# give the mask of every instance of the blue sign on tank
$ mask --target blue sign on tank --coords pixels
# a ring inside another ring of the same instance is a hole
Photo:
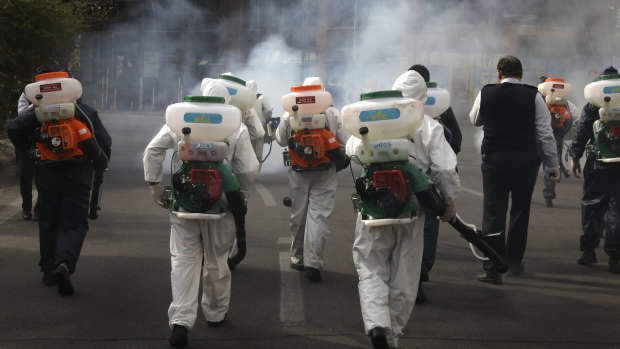
[[[426,101],[425,105],[429,105],[430,106],[435,105],[436,101],[437,100],[433,97],[428,97]]]
[[[608,87],[604,87],[603,92],[606,94],[613,94],[620,93],[620,86],[606,86]]]
[[[229,87],[227,87],[227,89],[230,95],[232,96],[237,94],[237,90]]]
[[[184,121],[188,123],[209,124],[222,124],[222,114],[196,113],[184,113]]]
[[[359,120],[362,122],[378,121],[399,119],[400,115],[400,110],[397,108],[391,108],[387,109],[382,109],[376,110],[362,111],[359,116]]]

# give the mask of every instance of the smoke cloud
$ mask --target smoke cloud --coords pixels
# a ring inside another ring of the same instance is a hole
[[[617,64],[620,41],[620,6],[617,1],[537,0],[510,1],[492,0],[446,0],[442,1],[402,0],[373,1],[369,0],[262,0],[231,2],[214,1],[202,6],[199,1],[154,1],[146,1],[145,12],[132,14],[135,20],[116,25],[116,44],[127,57],[140,57],[140,51],[144,52],[143,81],[144,94],[153,93],[156,103],[165,105],[177,102],[185,94],[198,94],[201,79],[229,71],[241,79],[258,81],[258,92],[268,97],[274,108],[274,116],[282,116],[280,98],[309,76],[321,76],[333,96],[336,108],[358,101],[360,93],[390,88],[396,77],[416,63],[427,65],[431,73],[431,80],[451,92],[452,108],[461,123],[468,123],[469,108],[480,88],[486,84],[497,82],[496,65],[499,58],[508,54],[518,57],[524,66],[524,83],[537,85],[540,75],[563,78],[574,86],[570,98],[580,110],[584,103],[582,90],[604,67]],[[137,43],[134,35],[139,22],[145,38]],[[271,157],[278,157],[277,165],[281,166],[278,149],[273,149]],[[224,36],[218,36],[222,28],[229,28]],[[146,19],[142,22],[137,20],[140,15]]]

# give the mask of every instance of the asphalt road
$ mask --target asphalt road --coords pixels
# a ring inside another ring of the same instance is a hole
[[[0,348],[167,348],[169,333],[167,311],[171,297],[170,278],[168,212],[155,205],[143,180],[141,159],[144,148],[165,121],[162,115],[103,115],[103,121],[114,139],[111,170],[106,174],[100,219],[92,222],[73,280],[76,295],[63,299],[54,288],[42,285],[38,268],[38,231],[36,223],[21,220],[16,162],[4,155],[0,163]],[[400,343],[400,348],[620,348],[620,276],[608,273],[606,256],[601,247],[597,251],[600,263],[589,268],[576,264],[579,254],[581,180],[570,177],[560,182],[554,208],[545,208],[539,180],[533,199],[524,276],[517,278],[504,277],[504,285],[496,286],[478,282],[474,278],[482,263],[474,258],[464,240],[448,225],[441,224],[437,260],[424,289],[430,302],[416,307]],[[331,229],[325,254],[324,282],[312,284],[303,275],[288,268],[288,211],[281,199],[288,194],[286,173],[281,163],[281,148],[275,148],[251,191],[248,216],[248,256],[233,273],[232,296],[228,322],[220,328],[208,328],[201,313],[189,337],[192,348],[370,348],[370,342],[363,332],[357,287],[357,277],[351,257],[355,217],[348,197],[354,190],[350,171],[339,172],[336,207],[330,221]],[[481,224],[482,208],[480,162],[475,142],[475,128],[462,126],[464,137],[463,151],[459,155],[459,168],[463,190],[458,201],[458,210],[464,219],[477,225]]]

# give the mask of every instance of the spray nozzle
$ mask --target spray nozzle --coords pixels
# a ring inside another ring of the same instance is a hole
[[[368,149],[368,137],[369,129],[366,127],[362,127],[358,130],[361,136],[362,144],[362,145],[364,149]]]
[[[298,109],[299,109],[297,105],[294,105],[292,106],[293,116],[297,122],[299,122]]]
[[[191,143],[190,142],[191,127],[185,127],[181,129],[184,136],[184,142],[187,144]]]

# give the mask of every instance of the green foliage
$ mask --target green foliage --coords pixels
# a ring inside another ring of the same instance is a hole
[[[58,62],[65,62],[73,46],[75,34],[79,33],[84,25],[82,19],[83,8],[75,3],[58,0],[0,0],[0,129],[4,129],[5,121],[16,116],[17,101],[25,85],[33,81],[36,68],[42,65],[46,65],[55,70],[63,68]]]

